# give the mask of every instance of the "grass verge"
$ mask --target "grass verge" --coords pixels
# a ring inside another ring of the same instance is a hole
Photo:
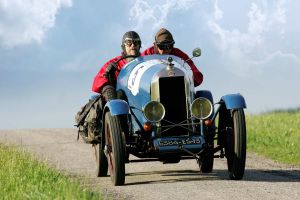
[[[300,110],[279,111],[276,111],[259,115],[250,115],[246,116],[247,126],[247,146],[248,150],[253,151],[257,153],[268,157],[274,160],[290,164],[300,165]]]
[[[1,199],[73,199],[101,199],[100,193],[93,192],[89,191],[82,187],[78,181],[71,180],[70,178],[48,167],[43,163],[37,161],[33,156],[26,152],[15,148],[0,144],[0,195]]]

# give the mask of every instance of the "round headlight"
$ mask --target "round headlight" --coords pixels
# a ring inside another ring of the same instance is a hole
[[[200,97],[196,99],[195,99],[192,104],[191,109],[192,115],[198,119],[204,119],[208,118],[211,114],[213,110],[213,108],[212,103],[206,98]]]
[[[145,117],[148,121],[153,122],[157,122],[163,119],[163,118],[165,114],[165,109],[163,105],[159,102],[155,101],[150,101],[144,106],[143,111]]]

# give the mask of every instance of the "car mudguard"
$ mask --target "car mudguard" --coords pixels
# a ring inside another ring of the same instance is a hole
[[[195,98],[202,97],[204,97],[210,100],[213,105],[214,101],[213,103],[213,97],[211,92],[208,90],[197,90],[195,94]]]
[[[226,103],[225,104],[227,109],[231,109],[246,108],[246,103],[244,98],[241,94],[237,93],[238,94],[228,94],[221,97],[221,100]]]
[[[119,99],[115,99],[108,101],[105,106],[104,108],[104,112],[105,111],[109,110],[110,111],[112,116],[120,115],[129,114],[129,107],[126,101]]]

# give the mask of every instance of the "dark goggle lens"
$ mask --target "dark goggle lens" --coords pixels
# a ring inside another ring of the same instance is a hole
[[[133,44],[137,46],[141,44],[140,40],[126,40],[124,43],[125,45],[130,46]]]
[[[161,50],[168,50],[173,48],[174,44],[172,43],[157,43],[158,48]]]

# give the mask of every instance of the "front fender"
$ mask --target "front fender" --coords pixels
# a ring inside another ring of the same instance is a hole
[[[224,101],[227,109],[231,109],[246,108],[246,103],[244,98],[241,94],[237,93],[238,94],[229,94],[221,97],[221,100]]]
[[[129,114],[129,107],[127,102],[123,100],[119,99],[115,99],[108,101],[105,106],[104,109],[105,111],[109,110],[110,111],[112,116],[119,115]]]
[[[200,97],[204,97],[210,100],[212,104],[214,104],[213,99],[212,93],[208,90],[196,90],[195,97],[196,98]]]

